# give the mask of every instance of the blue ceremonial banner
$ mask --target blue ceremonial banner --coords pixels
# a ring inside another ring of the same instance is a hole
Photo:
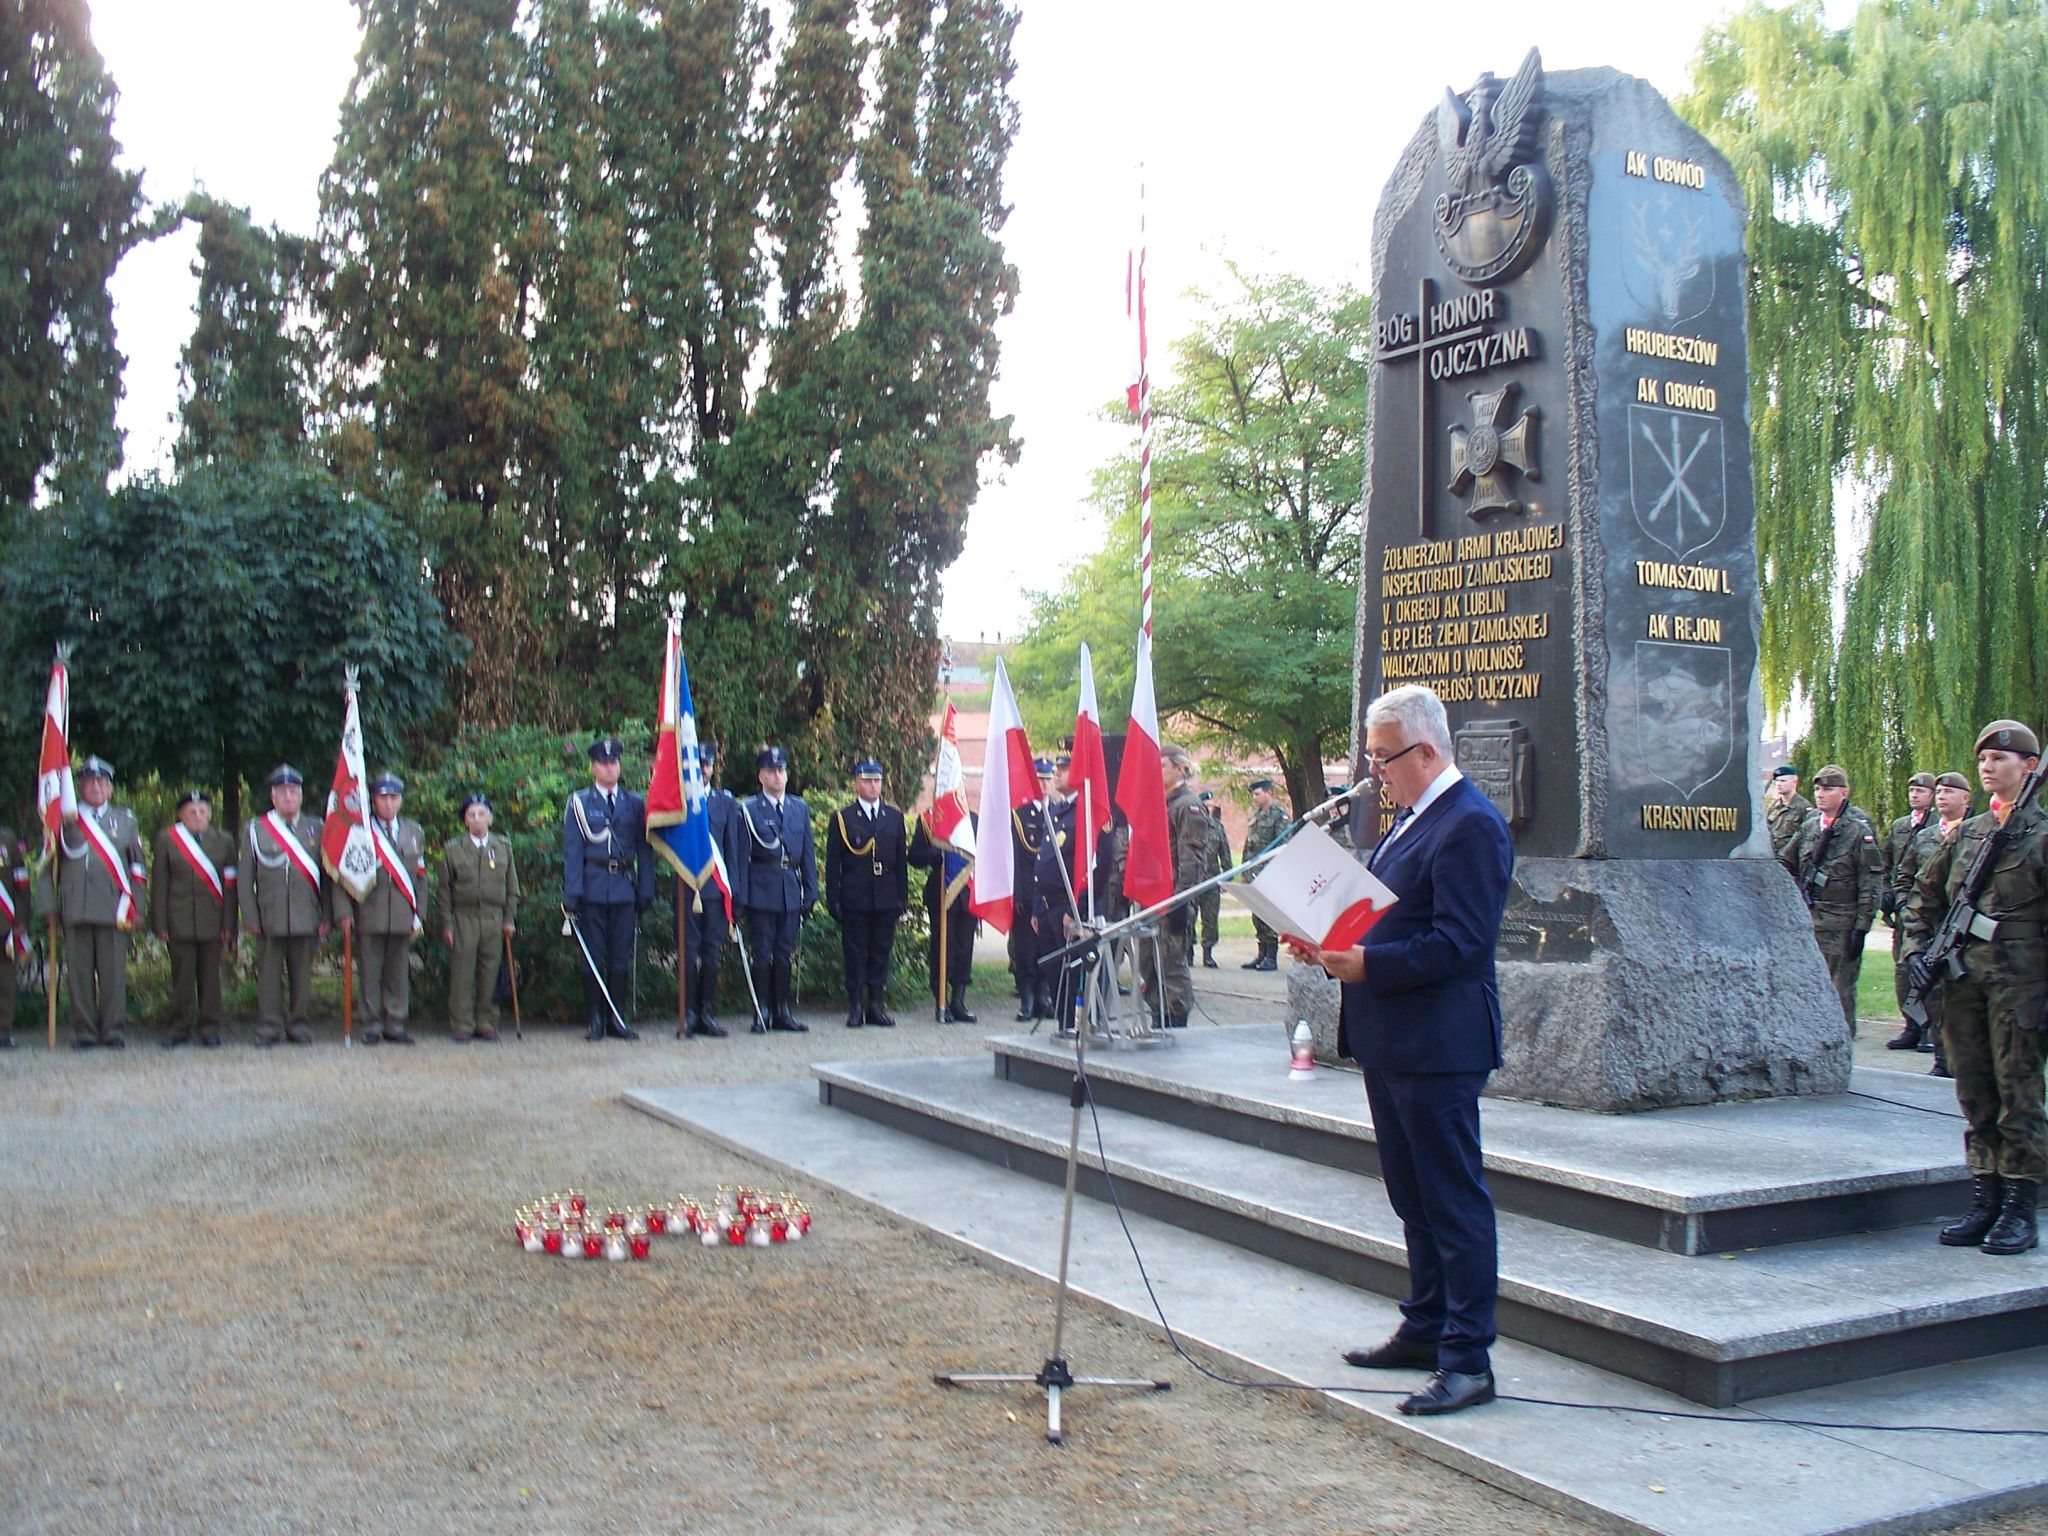
[[[678,617],[670,616],[661,692],[658,735],[647,803],[647,829],[653,848],[694,891],[701,893],[707,880],[719,891],[730,921],[732,904],[729,874],[710,828],[707,787],[703,773],[687,669],[680,647]]]

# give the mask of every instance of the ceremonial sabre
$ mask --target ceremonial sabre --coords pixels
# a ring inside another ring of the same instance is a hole
[[[580,922],[575,914],[568,913],[565,908],[565,928],[575,939],[600,993],[615,1020],[622,1029],[628,1027],[609,991],[580,930]]]

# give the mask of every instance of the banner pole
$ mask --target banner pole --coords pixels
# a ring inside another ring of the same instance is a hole
[[[48,920],[49,934],[46,958],[47,1048],[53,1052],[56,1048],[57,992],[57,949],[59,924],[56,916],[52,915]]]
[[[676,1038],[687,1038],[688,1012],[687,1004],[688,966],[686,921],[687,905],[692,895],[690,884],[678,874],[676,881],[677,1008],[677,1023]]]
[[[353,951],[354,923],[344,928],[344,965],[342,998],[343,1006],[343,1043],[345,1048],[352,1046],[352,987],[354,970]]]

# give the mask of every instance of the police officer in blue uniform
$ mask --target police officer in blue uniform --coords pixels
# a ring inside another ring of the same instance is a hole
[[[685,905],[686,945],[688,956],[685,998],[685,1037],[725,1038],[727,1034],[714,1015],[719,962],[731,932],[723,899],[714,887],[694,895],[678,876],[676,883],[676,901]],[[717,742],[703,739],[697,747],[707,788],[706,810],[711,838],[725,864],[728,880],[737,882],[741,855],[738,841],[738,801],[716,781]]]
[[[894,1027],[896,1022],[883,1007],[897,923],[908,902],[908,833],[903,812],[882,798],[882,764],[870,756],[855,764],[857,799],[834,814],[828,841],[826,868],[826,898],[828,910],[839,924],[849,1008],[846,1027]]]
[[[585,964],[586,1038],[638,1038],[623,1016],[630,994],[632,948],[638,915],[651,903],[654,886],[653,861],[645,838],[645,800],[620,786],[622,744],[608,735],[590,744],[592,786],[571,796],[565,812],[563,904],[572,922],[577,923],[591,961],[602,970],[603,982],[619,1012],[606,1007],[598,971]]]
[[[791,1012],[791,973],[799,926],[818,901],[818,880],[808,808],[801,798],[787,793],[789,759],[785,748],[767,745],[755,757],[760,792],[741,803],[737,841],[741,844],[743,876],[736,897],[744,908],[756,992],[762,1011],[757,1014],[752,1032],[808,1030]]]

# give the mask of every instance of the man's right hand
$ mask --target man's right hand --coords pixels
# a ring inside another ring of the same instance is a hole
[[[1907,961],[1907,971],[1910,987],[1916,995],[1924,997],[1932,984],[1933,976],[1933,967],[1927,956],[1922,952],[1909,957]]]

